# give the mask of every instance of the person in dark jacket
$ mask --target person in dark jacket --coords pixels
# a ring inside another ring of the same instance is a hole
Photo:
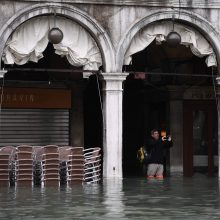
[[[164,178],[163,174],[164,170],[164,165],[166,153],[166,149],[171,147],[172,145],[172,141],[171,136],[165,137],[164,135],[161,139],[158,130],[155,129],[151,131],[151,137],[147,142],[146,147],[147,145],[147,151],[150,152],[151,152],[151,156],[149,162],[148,162],[147,177],[149,179],[153,178],[162,179]]]

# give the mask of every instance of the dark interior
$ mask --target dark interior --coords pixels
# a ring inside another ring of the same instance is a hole
[[[166,86],[170,85],[181,86],[188,86],[189,88],[194,85],[212,85],[213,82],[210,76],[217,73],[215,68],[207,68],[205,61],[206,57],[200,58],[193,55],[189,48],[181,45],[174,48],[169,47],[166,43],[159,45],[154,41],[145,49],[137,53],[132,56],[132,64],[123,67],[124,71],[131,72],[124,83],[123,110],[123,172],[124,176],[138,176],[142,175],[142,171],[139,162],[136,157],[137,149],[141,146],[145,144],[146,138],[152,129],[156,128],[160,131],[165,130],[169,133],[169,93]],[[71,66],[66,58],[55,55],[53,47],[49,42],[47,49],[44,52],[44,58],[37,63],[30,62],[22,66],[14,65],[2,65],[9,70],[5,77],[5,86],[18,87],[42,87],[51,88],[55,87],[70,88],[72,82],[83,82],[85,86],[83,102],[84,104],[84,141],[86,146],[102,146],[102,127],[103,121],[101,107],[101,99],[99,93],[101,90],[101,83],[97,80],[96,75],[92,75],[88,80],[82,78],[82,69]],[[139,79],[135,76],[135,72],[144,72],[145,79]],[[53,69],[53,72],[47,69]]]
[[[169,103],[170,95],[166,86],[185,86],[188,88],[195,85],[203,86],[212,85],[213,81],[211,75],[216,73],[216,69],[211,67],[207,68],[205,61],[205,57],[199,58],[192,54],[189,48],[182,45],[175,47],[170,47],[165,43],[158,46],[154,40],[146,49],[137,53],[132,56],[132,64],[128,66],[124,66],[124,71],[131,72],[124,84],[123,111],[123,170],[124,176],[136,176],[143,175],[140,163],[137,159],[136,156],[138,148],[145,144],[146,140],[149,136],[152,129],[157,129],[160,131],[166,131],[168,135],[170,131],[169,118]],[[136,72],[145,72],[145,79],[136,78]],[[169,161],[167,161],[167,168],[169,165]]]
[[[10,87],[27,87],[50,88],[64,88],[71,89],[72,82],[84,84],[83,102],[84,106],[83,108],[84,112],[84,140],[85,146],[90,147],[95,147],[97,146],[102,147],[102,115],[99,92],[101,85],[97,78],[95,74],[88,79],[83,79],[82,71],[82,67],[75,67],[69,64],[67,59],[56,54],[52,44],[50,42],[43,54],[45,56],[37,62],[39,63],[29,62],[23,65],[5,65],[2,63],[4,68],[8,70],[7,74],[5,76],[4,81],[4,85]]]

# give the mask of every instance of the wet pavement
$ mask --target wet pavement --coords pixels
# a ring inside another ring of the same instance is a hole
[[[147,180],[143,178],[126,178],[120,181],[105,181],[99,185],[91,185],[55,188],[51,187],[41,188],[24,188],[20,187],[0,188],[0,219],[20,219],[24,220],[37,219],[99,219],[188,219],[220,219],[220,180],[216,177],[207,177],[199,174],[191,178],[177,177],[169,177],[164,180]]]

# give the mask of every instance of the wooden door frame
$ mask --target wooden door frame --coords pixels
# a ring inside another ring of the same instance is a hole
[[[188,100],[190,101],[184,101],[183,104],[183,172],[184,176],[188,176],[189,177],[193,176],[193,142],[192,144],[193,138],[193,126],[188,125],[192,125],[193,119],[193,111],[196,110],[200,110],[205,111],[207,115],[207,119],[206,124],[208,128],[207,130],[208,132],[207,136],[208,152],[208,175],[211,176],[214,174],[214,160],[213,143],[212,143],[214,131],[213,128],[214,119],[213,114],[213,112],[216,112],[216,104],[214,101],[210,100],[206,101],[200,100],[192,100],[194,101]],[[217,114],[215,113],[214,113],[215,116]]]

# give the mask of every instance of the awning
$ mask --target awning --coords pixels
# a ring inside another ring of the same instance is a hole
[[[129,65],[132,59],[132,55],[136,53],[145,49],[150,43],[156,39],[156,42],[160,44],[161,43],[166,40],[166,37],[173,28],[173,23],[170,21],[165,21],[161,22],[156,22],[139,31],[133,38],[129,47],[125,55],[124,64]],[[204,37],[197,31],[190,27],[180,24],[174,24],[174,30],[181,35],[181,44],[186,46],[190,48],[193,54],[199,57],[207,56],[206,63],[208,67],[213,66],[217,66],[216,57],[212,47]]]
[[[46,48],[48,44],[48,33],[50,28],[54,27],[54,16],[43,16],[31,19],[24,23],[19,27],[15,30],[8,40],[4,49],[2,60],[3,60],[5,64],[15,64],[22,65],[30,61],[36,62],[43,57],[43,52]],[[97,70],[102,64],[101,55],[96,43],[89,33],[82,27],[75,22],[71,20],[61,17],[56,16],[56,26],[62,30],[64,37],[61,43],[53,45],[55,49],[55,53],[62,56],[66,56],[70,64],[77,67],[82,66],[86,70]]]

